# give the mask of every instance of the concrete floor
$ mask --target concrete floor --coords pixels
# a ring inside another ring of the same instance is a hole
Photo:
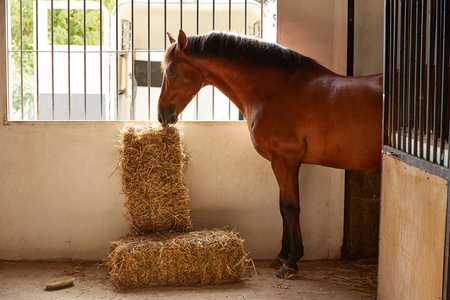
[[[282,280],[275,277],[274,270],[269,268],[269,261],[257,261],[247,272],[242,281],[232,284],[216,286],[186,287],[167,287],[120,291],[108,280],[108,271],[106,267],[95,263],[77,262],[68,263],[56,262],[12,262],[0,261],[0,299],[146,299],[150,298],[171,299],[315,299],[372,299],[376,297],[376,280],[377,268],[376,261],[371,260],[351,261],[325,261],[313,262],[303,261],[299,263],[300,271],[298,275],[290,280]],[[53,291],[46,291],[44,284],[48,280],[69,275],[75,277],[75,282],[72,287]]]

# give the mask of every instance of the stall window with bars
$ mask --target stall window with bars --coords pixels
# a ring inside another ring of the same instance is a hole
[[[214,30],[226,30],[275,41],[276,31],[276,0],[82,0],[8,0],[7,5],[8,11],[6,20],[8,39],[8,121],[81,120],[157,120],[157,106],[162,80],[160,62],[169,43],[166,32],[176,34],[180,28],[188,34],[201,34]],[[214,87],[204,87],[181,115],[181,120],[241,120],[242,116],[232,102]]]
[[[385,103],[384,108],[384,145],[417,158],[448,168],[449,164],[449,153],[448,149],[450,116],[449,105],[449,65],[450,42],[448,36],[450,32],[450,3],[446,0],[419,0],[415,1],[397,0],[385,0],[385,43],[384,88]]]

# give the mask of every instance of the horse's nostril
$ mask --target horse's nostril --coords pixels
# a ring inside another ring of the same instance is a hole
[[[174,114],[172,115],[171,116],[169,122],[172,124],[177,123],[178,119],[178,116]]]

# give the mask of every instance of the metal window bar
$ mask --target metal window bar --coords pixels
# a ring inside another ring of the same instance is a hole
[[[51,0],[51,69],[52,77],[51,81],[52,91],[51,95],[52,103],[52,120],[55,120],[55,107],[54,88],[54,15],[53,0]]]
[[[383,72],[387,75],[385,76],[390,76],[390,73],[388,72],[391,61],[390,60],[390,56],[386,55],[386,51],[390,51],[391,47],[391,37],[388,37],[388,32],[390,32],[392,27],[392,7],[393,1],[386,0],[384,4],[385,15],[390,17],[385,17],[384,22],[384,32],[383,32],[385,39],[385,46],[383,49]],[[387,121],[382,123],[383,129],[383,144],[389,144],[388,135],[386,131],[390,132],[390,120],[389,101],[384,101],[383,110],[383,117],[387,116]],[[388,79],[383,82],[383,91],[386,91],[386,98],[389,99],[390,97],[390,89],[386,88],[386,84],[392,82]]]
[[[87,43],[86,32],[86,0],[83,0],[83,29],[84,27],[83,36],[84,56],[84,62],[83,60],[84,66],[84,120],[87,120],[87,84],[86,77],[87,73],[86,60],[86,49]]]
[[[102,120],[104,119],[103,112],[103,54],[103,17],[102,19],[103,11],[103,4],[102,0],[100,0],[99,9],[100,24],[99,25],[100,45],[99,49],[100,65],[100,119]]]
[[[435,56],[434,77],[434,81],[433,114],[433,155],[432,162],[439,163],[437,155],[437,141],[439,134],[439,123],[441,123],[439,110],[441,105],[438,105],[438,100],[440,97],[440,93],[441,89],[436,83],[440,82],[440,73],[442,56],[441,49],[442,45],[441,32],[441,28],[440,24],[442,23],[441,14],[442,12],[441,7],[442,1],[438,0],[436,4],[436,8],[435,29],[436,27],[435,36],[436,34],[434,49],[435,53],[434,58]]]
[[[414,79],[415,90],[414,91],[415,95],[416,107],[415,118],[414,145],[415,149],[416,149],[414,153],[416,157],[421,157],[422,153],[422,147],[419,145],[423,145],[422,121],[422,90],[423,92],[422,78],[421,73],[422,75],[424,69],[423,58],[425,54],[423,45],[424,45],[425,36],[424,27],[425,19],[422,12],[426,10],[423,7],[423,0],[416,1],[417,6],[416,11],[416,44],[415,48],[416,54],[416,60]]]
[[[228,3],[228,12],[229,10],[228,19],[229,23],[228,26],[228,30],[231,31],[232,29],[232,20],[231,13],[232,11],[231,0],[229,0]],[[231,101],[229,98],[228,103],[228,120],[231,120]],[[245,11],[244,16],[245,19],[247,15],[247,14]],[[245,24],[244,30],[246,30],[246,21]]]
[[[164,18],[163,16],[164,24],[164,29],[163,33],[164,39],[164,52],[167,48],[167,2],[168,1],[164,0]]]
[[[423,121],[425,117],[426,106],[425,105],[425,92],[426,84],[423,76],[426,72],[426,58],[427,26],[427,16],[428,0],[422,0],[421,13],[421,37],[420,50],[420,72],[419,89],[420,93],[419,114],[419,142],[418,153],[419,157],[423,157],[424,147],[423,149],[424,141],[424,131],[426,127]]]
[[[398,5],[397,1],[390,0],[389,7],[390,11],[389,20],[386,22],[385,29],[386,27],[385,36],[391,33],[386,40],[390,42],[389,43],[384,50],[385,51],[384,58],[388,64],[385,68],[385,72],[387,80],[385,82],[385,92],[387,96],[387,99],[393,99],[395,94],[397,96],[397,85],[394,84],[397,73],[389,73],[389,70],[396,70],[397,53],[398,15]],[[397,139],[395,139],[395,132],[396,128],[395,117],[395,110],[396,112],[395,102],[391,100],[389,107],[385,110],[390,113],[387,119],[388,124],[387,127],[390,138],[386,135],[384,143],[392,146],[397,146]]]
[[[385,7],[384,91],[385,96],[383,141],[384,145],[389,146],[414,157],[426,160],[442,167],[448,168],[450,156],[448,149],[448,142],[450,138],[449,86],[450,68],[450,41],[448,37],[450,30],[450,4],[443,0],[421,0],[417,1],[397,0],[385,0]]]
[[[215,118],[215,89],[216,88],[212,87],[212,119],[214,122]],[[212,30],[215,30],[215,0],[213,0],[212,3]]]
[[[115,33],[116,49],[115,53],[116,63],[115,75],[116,83],[116,120],[119,120],[119,76],[118,72],[119,66],[118,62],[119,54],[119,36],[118,15],[119,11],[118,0],[116,0],[116,4],[115,9],[116,9],[115,18]]]
[[[450,34],[450,5],[448,1],[444,1],[443,14],[444,12],[443,19],[443,50],[442,77],[441,86],[443,87],[443,91],[441,95],[441,102],[442,106],[441,111],[441,120],[443,120],[440,138],[440,149],[444,149],[445,145],[445,137],[450,144],[450,130],[449,126],[450,124],[449,101],[449,97],[450,93],[448,83],[449,85],[450,51],[450,40],[448,35]],[[447,152],[447,160],[450,165],[450,148]],[[442,166],[446,158],[445,157],[440,161]],[[445,134],[445,128],[449,128],[447,132],[447,137]],[[447,111],[447,116],[444,115]],[[445,156],[445,150],[444,153]]]
[[[152,65],[150,59],[150,36],[151,38],[150,29],[150,18],[151,14],[150,7],[150,0],[148,0],[147,3],[147,55],[147,90],[148,96],[147,100],[148,108],[148,120],[150,120],[151,112],[151,92],[152,72],[151,67]]]
[[[40,121],[40,105],[39,100],[40,102],[39,91],[39,53],[38,34],[39,28],[38,23],[39,25],[39,19],[38,15],[39,7],[38,2],[39,4],[39,0],[36,0],[35,4],[36,10],[35,19],[36,17],[36,29],[34,37],[35,41],[36,59],[36,77],[35,75],[36,81],[36,119]]]
[[[19,16],[20,22],[20,74],[21,78],[20,82],[21,88],[20,88],[21,108],[21,120],[24,120],[24,107],[23,88],[24,90],[23,81],[23,17],[22,4],[22,0],[20,0],[20,18]]]
[[[199,12],[200,12],[199,8],[199,4],[200,0],[197,0],[196,3],[196,33],[198,36],[199,32]],[[199,102],[198,94],[196,95],[195,104],[195,120],[198,120],[198,116]]]
[[[67,16],[68,20],[67,22],[68,26],[67,30],[68,34],[68,40],[67,45],[68,49],[67,53],[68,59],[68,111],[69,115],[68,119],[71,120],[71,90],[70,67],[70,58],[71,54],[70,49],[70,1],[67,1]]]
[[[180,12],[180,29],[183,30],[183,0],[180,0],[179,2],[180,8],[179,6]],[[180,116],[180,120],[183,120],[183,113],[181,112],[179,116]]]
[[[417,147],[413,148],[413,138],[416,142],[415,134],[417,131],[416,120],[416,96],[414,86],[416,63],[416,46],[415,48],[416,40],[416,10],[416,6],[413,1],[410,5],[410,15],[411,13],[409,33],[410,38],[408,48],[409,46],[410,57],[408,67],[408,88],[407,88],[409,95],[408,107],[409,115],[409,127],[413,130],[408,130],[408,154],[414,154],[414,152]]]
[[[402,45],[406,44],[405,43],[404,32],[405,16],[405,2],[400,3],[400,24],[402,31],[399,35],[400,46],[399,53],[399,84],[402,88],[398,88],[398,102],[399,100],[398,117],[397,121],[398,123],[398,141],[400,150],[404,151],[403,144],[403,131],[404,127],[403,118],[404,114],[403,95],[404,89],[403,91],[404,81],[404,64],[405,60],[404,57],[404,53]]]
[[[35,0],[36,20],[35,27],[35,49],[25,51],[22,38],[23,30],[23,16],[22,9],[24,4],[20,1],[20,50],[10,50],[10,52],[19,52],[20,57],[21,79],[20,100],[21,104],[20,111],[20,119],[25,121],[24,84],[24,54],[29,53],[35,53],[35,66],[36,103],[36,120],[41,120],[40,85],[40,53],[49,53],[51,58],[51,106],[51,120],[60,119],[55,110],[56,93],[57,83],[55,65],[58,53],[65,53],[67,57],[67,89],[68,119],[73,120],[73,94],[72,73],[73,53],[83,53],[83,75],[84,120],[88,119],[88,84],[87,80],[88,66],[87,52],[95,52],[87,49],[87,1],[83,0],[82,6],[83,12],[83,50],[73,50],[71,32],[71,2],[67,0],[67,50],[59,50],[60,46],[56,47],[55,22],[55,9],[61,9],[60,5],[54,6],[54,0],[50,0],[50,50],[39,49],[38,25],[39,21],[39,0]],[[103,26],[103,0],[99,0],[99,8],[100,26],[99,30],[100,40],[99,44],[100,72],[99,87],[100,93],[100,121],[105,119],[105,105],[103,92],[104,86],[103,77],[104,73],[103,66],[103,60],[104,52],[115,54],[116,72],[119,68],[119,1],[115,2],[116,12],[116,50],[103,50],[104,31]],[[151,115],[151,69],[150,18],[151,0],[148,0],[148,47],[147,52],[148,66],[148,119]],[[134,63],[137,51],[135,45],[134,36],[135,0],[131,0],[131,51],[121,49],[122,54],[131,53],[131,62],[132,76],[135,76],[135,67]],[[115,75],[116,82],[115,87],[116,91],[115,120],[119,119],[119,100],[120,92],[119,79],[117,71]],[[132,91],[131,119],[135,119],[136,103],[135,99],[136,93],[136,82],[133,77],[131,81]],[[244,12],[244,34],[248,34],[248,1],[244,0]],[[212,0],[212,29],[216,30],[216,15],[217,4],[216,0]],[[228,29],[232,31],[232,0],[228,0]],[[196,1],[196,33],[199,34],[200,1]],[[215,90],[212,88],[212,119],[215,120]],[[167,29],[167,0],[164,0],[164,28]],[[180,0],[180,27],[183,28],[183,0]],[[261,1],[261,29],[263,25],[264,6],[263,1]],[[195,119],[198,120],[198,95],[196,99]],[[231,101],[229,101],[228,110],[228,119],[231,119]],[[164,33],[164,51],[167,47],[167,37]],[[111,111],[108,115],[108,119],[112,119]],[[260,30],[261,38],[264,32]]]

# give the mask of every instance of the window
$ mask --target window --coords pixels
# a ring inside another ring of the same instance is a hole
[[[226,30],[255,36],[275,41],[276,23],[276,0],[118,0],[11,0],[7,2],[8,66],[8,121],[61,120],[157,120],[157,106],[162,80],[160,65],[164,52],[169,43],[165,32],[177,33],[181,27],[187,34],[200,34],[215,30]],[[180,116],[180,120],[241,120],[242,116],[234,105],[217,89],[205,86]]]

